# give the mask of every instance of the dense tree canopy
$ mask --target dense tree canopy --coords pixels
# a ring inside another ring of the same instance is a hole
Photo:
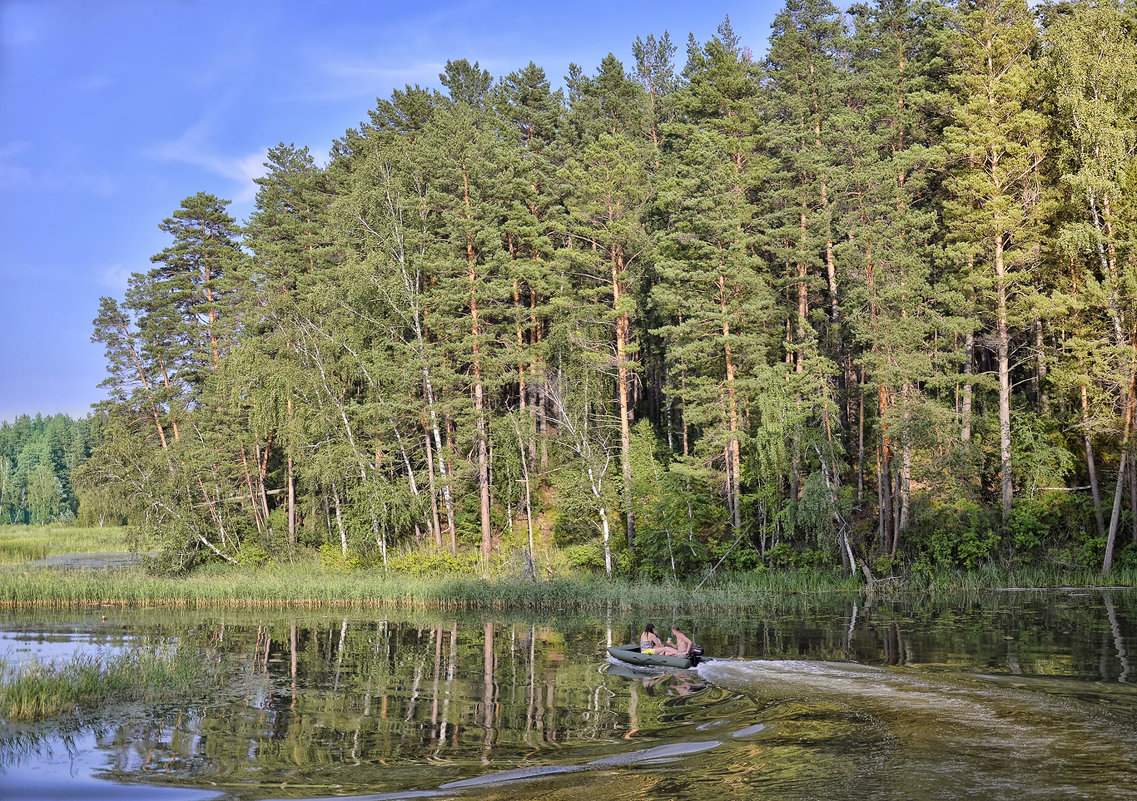
[[[103,298],[93,337],[106,345],[109,397],[99,411],[101,437],[84,471],[88,483],[116,494],[126,514],[176,568],[207,558],[252,560],[314,547],[342,563],[388,564],[392,547],[523,563],[531,576],[541,569],[533,543],[554,544],[578,566],[645,575],[689,575],[727,555],[735,569],[805,566],[868,574],[1042,559],[1105,569],[1137,552],[1137,460],[1132,459],[1137,371],[1137,57],[1134,4],[1108,0],[1029,8],[1024,0],[871,0],[844,13],[826,0],[787,0],[760,61],[724,20],[710,41],[689,40],[681,68],[668,33],[636,39],[631,67],[609,54],[593,73],[573,64],[560,92],[535,63],[499,78],[464,60],[448,62],[436,90],[413,85],[395,91],[333,145],[326,166],[291,144],[271,148],[253,214],[240,226],[221,199],[199,192],[160,225],[171,241],[121,299]],[[40,493],[37,463],[15,444],[0,446],[0,498],[8,515],[72,502],[68,484]]]
[[[0,422],[0,523],[31,524],[74,521],[82,504],[86,517],[83,522],[96,524],[121,522],[121,515],[109,514],[105,495],[101,495],[97,488],[85,486],[81,480],[81,468],[88,458],[93,444],[97,439],[97,420],[85,419],[76,421],[64,414],[46,417],[22,415],[12,422]]]

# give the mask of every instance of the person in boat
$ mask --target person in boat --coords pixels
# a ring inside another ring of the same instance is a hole
[[[646,623],[644,629],[640,636],[640,653],[647,655],[680,656],[680,652],[674,648],[663,644],[655,632],[653,623]]]
[[[674,645],[672,637],[668,639],[664,647],[673,646],[679,655],[687,655],[694,645],[693,641],[679,629],[677,625],[673,624],[671,629],[674,640]]]

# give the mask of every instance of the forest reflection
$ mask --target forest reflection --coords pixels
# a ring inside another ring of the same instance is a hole
[[[97,648],[151,648],[175,641],[222,670],[228,679],[217,695],[151,707],[102,709],[66,726],[1,729],[0,758],[4,765],[41,759],[45,749],[82,751],[86,737],[100,756],[97,772],[103,781],[222,788],[232,797],[320,797],[355,792],[408,792],[451,785],[496,773],[534,769],[576,770],[632,748],[716,739],[732,743],[764,731],[771,718],[769,691],[728,689],[701,672],[644,672],[607,660],[605,647],[633,639],[644,621],[640,615],[589,614],[565,616],[424,612],[371,617],[362,614],[139,610],[114,613],[106,623],[73,613],[6,613],[0,624],[12,642],[74,638]],[[710,654],[732,664],[772,665],[761,670],[787,698],[814,692],[801,666],[840,663],[951,676],[970,673],[1078,681],[1078,689],[1057,687],[1056,692],[1081,692],[1089,682],[1125,715],[1137,714],[1132,692],[1108,693],[1108,685],[1126,689],[1132,676],[1129,653],[1137,626],[1137,592],[991,596],[943,603],[864,598],[793,602],[753,610],[753,614],[682,620]],[[857,697],[875,682],[895,681],[895,673],[845,673],[838,686]]]

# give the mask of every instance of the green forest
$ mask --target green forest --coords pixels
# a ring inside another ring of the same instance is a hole
[[[74,480],[78,467],[85,461],[96,438],[97,419],[92,418],[76,421],[66,415],[36,416],[21,415],[12,422],[0,421],[0,524],[25,524],[66,523],[76,520],[80,502]],[[93,511],[99,505],[93,496],[87,496],[86,511]],[[95,525],[108,524],[105,505],[102,520],[87,518]],[[121,517],[114,516],[113,523],[121,523]]]
[[[593,69],[575,65],[557,82],[534,62],[499,77],[464,59],[447,62],[437,88],[409,85],[376,102],[320,163],[306,147],[271,147],[252,213],[239,223],[219,196],[198,192],[159,223],[169,242],[118,298],[101,298],[92,338],[106,347],[106,397],[87,423],[35,422],[43,455],[24,457],[4,429],[0,475],[27,485],[20,511],[3,495],[9,519],[36,523],[49,507],[31,500],[42,466],[77,452],[46,432],[67,429],[90,450],[58,486],[57,510],[114,509],[171,573],[212,561],[256,564],[313,555],[346,568],[515,570],[534,578],[567,568],[615,577],[686,578],[707,571],[817,570],[875,577],[997,564],[1102,570],[1137,565],[1137,466],[1132,459],[1137,369],[1137,6],[1109,0],[1029,7],[1025,0],[877,0],[842,10],[825,0],[790,0],[776,17],[760,58],[724,19],[709,42],[654,31],[632,42],[629,64],[610,55]]]

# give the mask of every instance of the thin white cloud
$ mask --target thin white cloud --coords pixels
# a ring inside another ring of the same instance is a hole
[[[438,74],[444,70],[444,63],[435,61],[396,67],[392,67],[380,62],[359,58],[351,60],[336,59],[321,64],[321,71],[334,79],[340,79],[355,82],[378,82],[418,80],[436,81]]]
[[[29,187],[32,183],[32,175],[31,170],[19,162],[21,155],[29,151],[29,144],[25,142],[13,142],[0,147],[0,191],[11,189],[21,189]]]
[[[392,65],[389,59],[370,59],[364,56],[346,56],[342,54],[312,53],[308,58],[310,66],[306,71],[307,79],[294,86],[281,99],[289,102],[340,103],[347,101],[369,104],[378,96],[386,96],[392,87],[402,88],[406,84],[419,84],[429,87],[438,85],[438,74],[444,70],[444,62],[430,61]]]
[[[122,263],[117,263],[107,267],[100,271],[98,278],[98,282],[102,286],[120,293],[126,289],[128,285],[130,276],[134,271]]]
[[[240,156],[232,156],[219,153],[210,144],[210,122],[204,119],[190,128],[178,139],[145,150],[146,155],[160,161],[178,162],[197,167],[230,180],[236,184],[233,200],[236,204],[247,202],[255,198],[256,186],[252,180],[265,174],[264,163],[268,149],[263,148],[253,153]]]

